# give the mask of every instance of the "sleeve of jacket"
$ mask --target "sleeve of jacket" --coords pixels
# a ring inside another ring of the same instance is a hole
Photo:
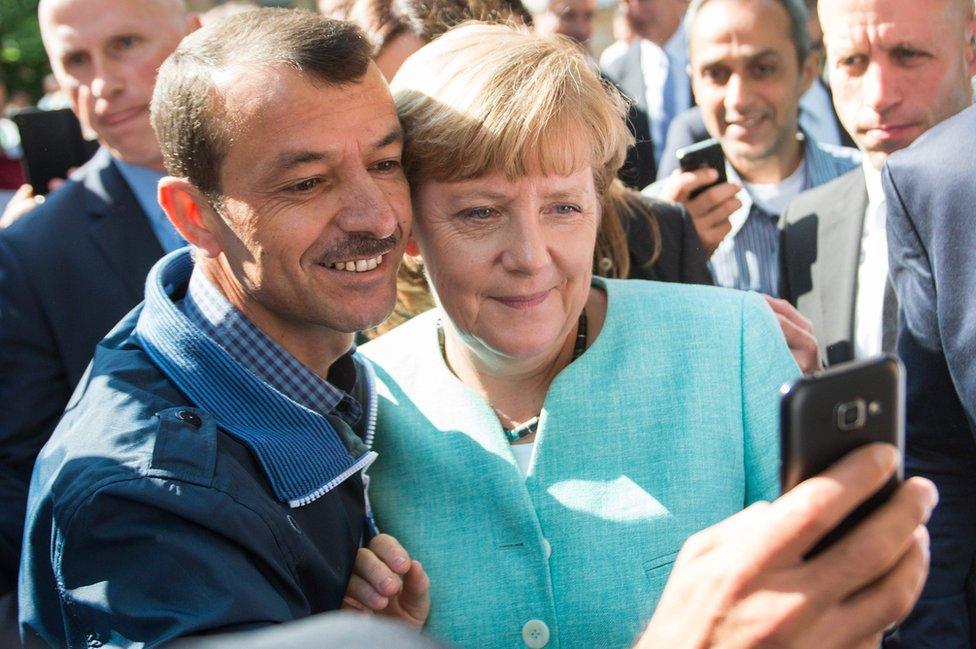
[[[287,549],[266,519],[222,490],[174,480],[134,477],[105,483],[73,509],[56,510],[50,548],[53,578],[56,583],[63,627],[53,630],[51,612],[35,611],[22,600],[21,613],[25,639],[72,646],[156,646],[180,637],[252,628],[308,616],[308,606],[296,587],[295,567],[289,563]]]
[[[13,245],[0,237],[0,503],[0,592],[15,584],[29,480],[35,459],[57,422],[70,395],[55,341],[24,267]]]
[[[745,503],[750,504],[759,500],[772,500],[780,493],[778,469],[780,458],[779,423],[780,388],[785,383],[798,377],[800,372],[787,346],[781,330],[772,311],[758,293],[743,293],[743,314],[741,324],[742,411],[744,432],[746,485]]]

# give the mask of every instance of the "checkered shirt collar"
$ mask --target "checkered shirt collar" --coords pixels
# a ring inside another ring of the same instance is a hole
[[[226,350],[236,361],[249,370],[262,381],[298,403],[322,415],[336,414],[353,427],[363,413],[360,404],[346,392],[313,372],[266,334],[228,301],[198,267],[192,273],[186,295],[179,306],[189,320],[215,342]],[[353,349],[334,363],[329,376],[355,378]]]

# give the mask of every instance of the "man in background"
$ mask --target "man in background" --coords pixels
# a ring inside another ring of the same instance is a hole
[[[38,11],[41,32],[54,74],[85,130],[96,133],[103,148],[42,205],[0,232],[0,503],[0,593],[11,593],[15,588],[28,485],[35,458],[60,417],[70,395],[91,360],[96,344],[142,298],[147,271],[164,252],[182,246],[183,240],[168,221],[156,201],[156,183],[163,175],[162,157],[149,121],[149,107],[158,66],[199,23],[180,0],[41,0]]]
[[[720,286],[758,291],[774,297],[779,293],[779,217],[792,199],[802,191],[834,179],[858,165],[855,151],[824,145],[802,135],[798,125],[798,101],[817,75],[817,60],[809,45],[806,8],[801,0],[695,0],[688,15],[692,82],[708,132],[719,141],[725,157],[728,182],[708,187],[718,179],[716,170],[706,169],[683,173],[678,171],[647,189],[648,193],[684,204],[693,220],[716,283]]]
[[[536,32],[544,36],[558,34],[565,36],[578,43],[583,50],[588,53],[589,41],[593,33],[595,16],[597,8],[597,0],[549,0],[544,11],[534,16],[533,26]]]
[[[841,123],[834,109],[829,90],[822,76],[818,74],[808,90],[800,97],[799,126],[806,136],[820,143],[838,146],[854,146],[854,142]],[[657,173],[657,179],[664,179],[678,168],[676,150],[710,138],[702,118],[700,108],[695,106],[676,116],[670,124],[662,156]],[[824,61],[823,36],[817,12],[817,0],[804,0],[808,10],[807,26],[811,54],[816,57],[818,71],[823,71]]]
[[[792,302],[810,320],[828,361],[835,363],[895,351],[897,302],[888,278],[885,208],[880,171],[889,154],[910,145],[921,133],[972,104],[969,77],[976,72],[976,54],[972,42],[972,0],[820,0],[820,11],[828,57],[828,66],[836,109],[864,155],[860,166],[836,180],[799,196],[784,215],[782,246],[782,296]]]
[[[626,19],[636,37],[628,44],[618,43],[606,49],[600,58],[600,69],[631,99],[647,118],[641,124],[635,124],[638,144],[646,148],[647,153],[640,153],[645,162],[634,185],[641,189],[654,180],[664,147],[669,124],[675,116],[694,104],[687,72],[688,54],[687,40],[682,21],[688,6],[688,0],[620,0]]]

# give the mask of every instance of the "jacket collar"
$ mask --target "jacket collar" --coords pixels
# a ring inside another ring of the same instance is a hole
[[[134,300],[138,301],[142,294],[144,283],[141,273],[135,273],[132,269],[147,269],[163,255],[163,250],[152,231],[149,221],[128,185],[120,174],[107,150],[102,147],[86,165],[83,174],[85,189],[85,208],[90,218],[89,236],[113,269]]]
[[[293,507],[305,505],[330,491],[356,472],[366,468],[377,456],[370,450],[355,458],[347,448],[329,419],[299,404],[262,382],[252,373],[240,365],[221,347],[192,325],[174,302],[186,289],[193,267],[190,251],[184,248],[167,255],[152,268],[146,283],[145,303],[134,332],[153,361],[193,403],[213,414],[219,427],[248,447],[256,456],[277,498]],[[369,364],[356,359],[368,381],[372,382]],[[368,407],[369,417],[375,417],[375,407]],[[370,402],[375,398],[369,389]]]

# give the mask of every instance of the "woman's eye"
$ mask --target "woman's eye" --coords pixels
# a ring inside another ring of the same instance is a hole
[[[561,214],[565,215],[570,214],[580,213],[581,211],[579,207],[574,205],[568,204],[560,204],[554,206],[554,210],[557,214]]]
[[[463,211],[463,216],[467,218],[478,219],[486,219],[491,217],[496,213],[494,209],[489,207],[476,207],[478,208],[473,208]]]

